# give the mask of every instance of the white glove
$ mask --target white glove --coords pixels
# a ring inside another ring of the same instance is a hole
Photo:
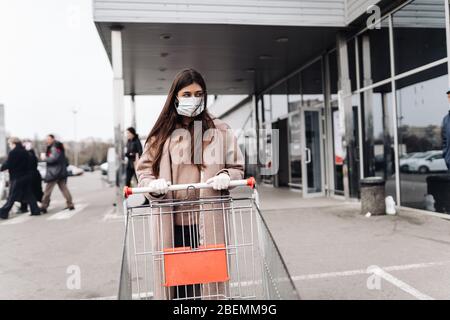
[[[168,192],[168,188],[170,184],[164,179],[155,179],[157,180],[153,180],[149,185],[149,188],[153,189],[152,194],[161,195],[165,194]]]
[[[228,188],[230,184],[230,180],[231,180],[228,174],[224,173],[220,173],[220,174],[213,177],[207,180],[206,183],[211,184],[214,190],[221,190],[228,189]]]

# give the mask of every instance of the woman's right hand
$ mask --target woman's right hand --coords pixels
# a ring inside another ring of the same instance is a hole
[[[168,188],[170,184],[164,179],[155,179],[157,180],[153,180],[149,185],[150,188],[154,190],[154,191],[150,192],[153,194],[160,195],[166,194],[168,192]]]

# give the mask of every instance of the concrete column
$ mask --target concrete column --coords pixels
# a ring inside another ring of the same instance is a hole
[[[115,151],[116,155],[115,160],[116,168],[114,168],[116,172],[116,186],[121,187],[124,185],[123,177],[124,169],[123,163],[124,155],[124,145],[125,141],[124,134],[124,90],[123,69],[122,46],[122,27],[112,27],[111,30],[112,66],[113,70],[113,104],[114,126],[114,133]]]
[[[374,156],[374,137],[373,114],[373,88],[368,90],[364,91],[363,96],[364,126],[364,151],[365,167],[364,171],[366,176],[370,177],[375,175]],[[366,87],[373,84],[372,76],[371,57],[371,45],[369,36],[367,34],[362,36],[363,80],[363,86]]]
[[[135,128],[137,131],[136,116],[136,107],[135,96],[133,93],[131,96],[131,115],[131,127]]]
[[[447,50],[448,66],[448,70],[450,70],[450,2],[449,0],[445,0],[445,8],[446,28],[446,32]],[[450,74],[448,77],[448,85],[450,89]]]
[[[396,94],[397,94],[395,77],[396,71],[394,45],[393,15],[389,15],[389,43],[390,53],[391,75],[391,80],[392,102],[392,113],[393,129],[394,147],[395,167],[396,201],[397,205],[401,204],[400,174],[399,144],[398,127],[398,112]]]
[[[357,184],[358,170],[355,169],[356,160],[355,156],[356,152],[356,145],[354,135],[354,123],[351,96],[351,83],[349,73],[348,51],[347,42],[343,34],[339,33],[337,37],[338,75],[338,82],[340,107],[341,116],[343,119],[344,130],[343,141],[343,146],[345,153],[343,168],[343,173],[344,195],[346,199],[356,195],[354,193]]]
[[[325,174],[326,180],[325,184],[326,188],[326,195],[332,195],[335,188],[334,174],[335,166],[335,161],[333,151],[334,146],[333,141],[332,111],[331,108],[331,92],[330,73],[329,58],[328,54],[323,56],[323,71],[322,69],[323,77],[324,104],[325,130],[325,154],[324,158],[325,164]]]
[[[255,175],[256,173],[256,178],[258,183],[261,182],[260,169],[260,119],[259,110],[257,101],[257,97],[254,93],[252,96],[253,110],[254,117],[253,127],[255,131],[256,147],[256,165],[255,163],[256,170]]]
[[[2,104],[0,104],[0,158],[6,158],[7,156],[7,144],[6,137],[5,122],[5,118],[4,105]]]

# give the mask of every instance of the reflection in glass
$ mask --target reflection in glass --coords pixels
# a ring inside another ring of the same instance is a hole
[[[448,112],[448,102],[446,92],[448,88],[448,80],[446,64],[439,66],[398,81],[396,97],[398,108],[398,128],[400,157],[401,205],[433,211],[437,211],[435,204],[439,195],[429,191],[434,189],[430,177],[446,173],[447,169],[442,154],[441,126],[443,118]],[[448,195],[450,191],[440,190]]]
[[[445,13],[445,1],[441,0],[415,0],[397,12],[393,15],[394,35],[396,73],[399,74],[447,57],[446,38]]]
[[[271,91],[271,97],[272,117],[272,121],[276,120],[281,117],[286,115],[288,112],[288,104],[287,91],[286,82],[284,82]]]
[[[301,132],[301,120],[300,113],[298,112],[291,115],[289,119],[289,136],[290,158],[290,185],[293,187],[301,188],[302,182],[302,165],[301,161],[302,157]]]
[[[322,191],[322,177],[321,140],[321,134],[320,123],[321,119],[320,115],[320,111],[304,111],[305,129],[305,148],[306,152],[305,159],[307,174],[308,193],[317,193]]]

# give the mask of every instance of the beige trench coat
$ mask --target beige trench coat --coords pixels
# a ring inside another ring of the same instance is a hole
[[[144,187],[149,185],[152,180],[163,178],[173,184],[204,182],[210,178],[224,172],[228,173],[232,180],[243,179],[244,173],[244,158],[238,146],[237,141],[229,126],[219,119],[214,119],[215,129],[203,134],[203,148],[202,152],[204,168],[202,173],[191,163],[190,144],[190,139],[185,137],[186,131],[175,132],[164,144],[163,153],[160,164],[160,174],[156,178],[152,172],[153,157],[149,151],[152,141],[145,145],[143,154],[136,164],[136,171],[139,187]],[[168,214],[174,207],[165,209],[160,216],[154,215],[152,226],[152,240],[153,250],[160,252],[165,249],[174,247],[172,234],[174,225],[188,225],[192,222],[192,215]],[[224,220],[222,210],[212,211],[207,211],[200,213],[201,217],[196,217],[195,221],[199,223],[200,245],[225,243]],[[154,281],[155,285],[154,294],[154,299],[167,299],[174,296],[174,289],[169,289],[157,284],[162,284],[162,263],[154,271],[155,277]],[[202,296],[225,294],[227,283],[202,285]],[[186,200],[187,192],[181,191],[179,192],[170,192],[164,196],[156,197],[149,194],[145,196],[151,200],[168,199]],[[201,198],[221,195],[220,191],[209,189],[196,190],[196,196]],[[183,211],[183,207],[177,206],[175,211]],[[205,204],[201,210],[208,209]]]

